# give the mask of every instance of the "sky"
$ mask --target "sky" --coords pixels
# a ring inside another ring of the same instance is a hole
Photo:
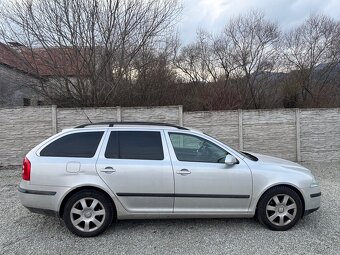
[[[182,0],[183,6],[184,7],[183,12],[182,19],[178,25],[178,29],[183,43],[191,43],[195,38],[196,32],[198,28],[202,28],[211,32],[216,33],[220,32],[229,19],[233,17],[246,12],[252,9],[262,10],[267,18],[278,23],[283,30],[288,29],[294,26],[301,24],[306,17],[313,13],[323,13],[336,19],[340,20],[340,0]]]

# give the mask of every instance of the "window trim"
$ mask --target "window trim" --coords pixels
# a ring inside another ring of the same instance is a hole
[[[223,162],[219,163],[217,162],[213,162],[195,161],[189,161],[179,160],[176,154],[175,149],[171,141],[170,135],[173,134],[186,135],[195,137],[203,139],[208,141],[216,146],[227,153],[228,154],[235,156],[226,149],[217,144],[206,137],[195,134],[184,132],[172,131],[168,131],[167,134],[167,138],[169,142],[171,149],[171,154],[172,152],[178,162],[194,163],[213,164],[226,164]]]
[[[137,160],[144,161],[165,161],[167,157],[166,154],[166,141],[163,136],[164,133],[160,130],[148,130],[124,129],[109,129],[105,139],[105,146],[103,146],[101,154],[102,157],[107,160],[130,160],[139,161]],[[106,152],[110,137],[112,132],[118,132],[118,145],[120,145],[119,134],[119,132],[154,132],[159,133],[160,136],[161,146],[163,154],[163,158],[161,159],[132,159],[120,158],[120,152],[118,147],[118,158],[110,158],[106,157]]]

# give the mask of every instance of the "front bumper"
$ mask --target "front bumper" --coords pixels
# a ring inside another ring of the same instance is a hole
[[[305,216],[306,216],[318,210],[320,207],[312,209],[308,210],[305,210],[304,215]]]
[[[307,215],[319,209],[321,204],[321,191],[319,186],[315,187],[309,188],[306,188],[302,190],[304,198],[305,204],[305,210],[304,215]]]

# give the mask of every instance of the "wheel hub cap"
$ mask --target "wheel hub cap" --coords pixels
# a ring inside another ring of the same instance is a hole
[[[89,209],[88,211],[85,211],[84,216],[87,218],[91,218],[92,217],[92,213]]]
[[[281,213],[285,212],[284,211],[284,207],[283,206],[279,206],[278,208],[278,212]]]

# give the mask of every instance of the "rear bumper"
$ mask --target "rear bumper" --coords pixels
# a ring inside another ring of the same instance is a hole
[[[45,209],[38,208],[26,207],[27,209],[33,213],[43,214],[44,215],[48,216],[59,217],[59,215],[57,211],[56,211]]]
[[[27,208],[31,211],[35,213],[39,213],[47,215],[58,215],[61,202],[64,196],[70,188],[66,187],[54,186],[32,185],[28,182],[22,180],[18,188],[18,194],[20,201],[23,206]]]
[[[29,194],[34,195],[45,195],[52,196],[56,195],[57,192],[53,191],[46,191],[36,190],[24,189],[20,187],[19,186],[18,191],[21,193]]]
[[[58,212],[54,210],[43,208],[50,204],[49,201],[51,197],[55,196],[57,192],[53,191],[45,191],[39,190],[25,189],[20,187],[18,188],[19,196],[21,202],[29,211],[50,216],[58,216]],[[40,206],[41,208],[38,207]]]
[[[28,189],[20,187],[18,188],[19,198],[23,206],[27,208],[30,212],[42,214],[50,216],[58,216],[58,212],[55,208],[56,196],[57,192],[55,191],[47,191]]]

